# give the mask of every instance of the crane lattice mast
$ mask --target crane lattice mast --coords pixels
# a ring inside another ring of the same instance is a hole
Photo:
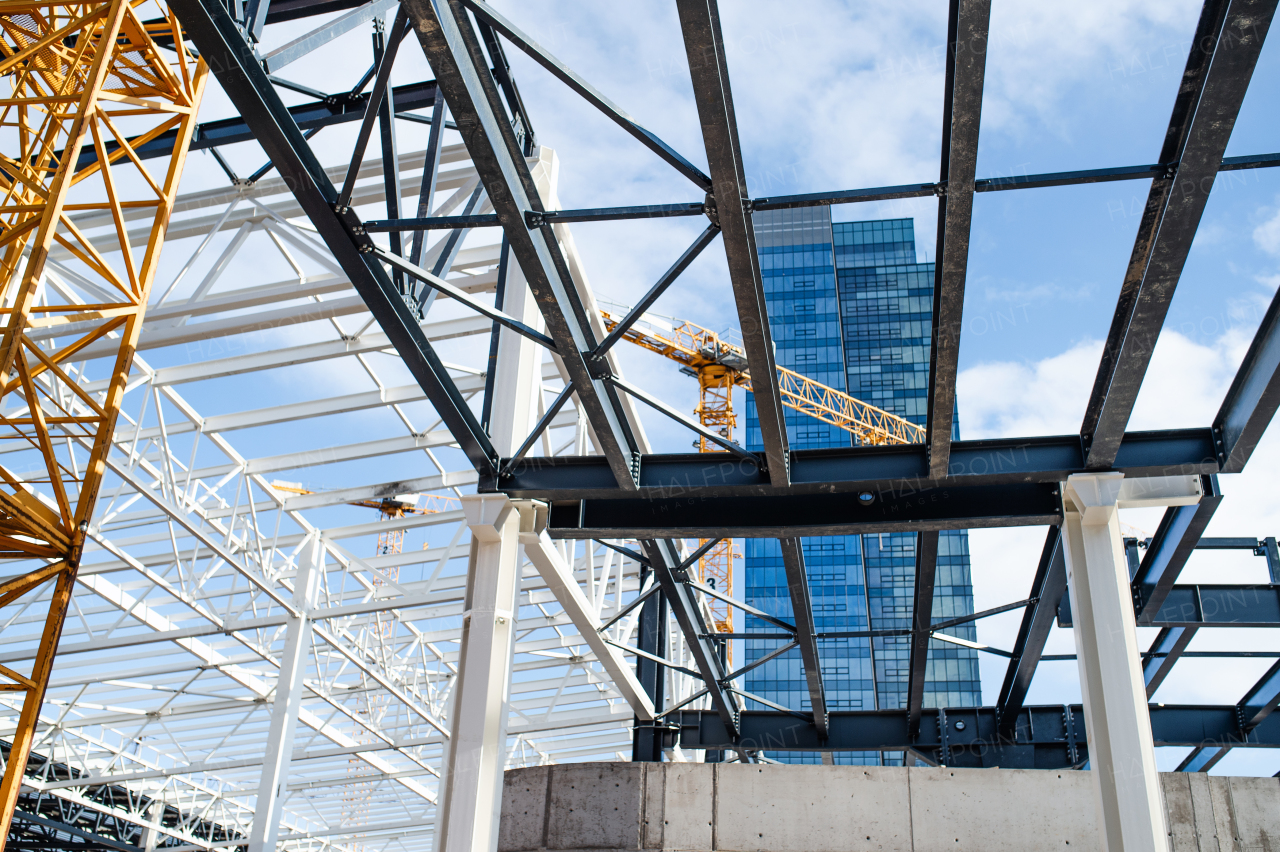
[[[0,120],[0,286],[2,290],[3,335],[0,339],[0,436],[27,447],[18,464],[0,465],[0,555],[22,574],[0,584],[0,606],[54,585],[38,654],[29,674],[0,666],[0,690],[21,694],[21,710],[0,789],[0,851],[7,837],[94,506],[107,469],[107,456],[207,76],[206,66],[186,49],[176,17],[161,4],[159,19],[143,20],[137,2],[8,2],[0,19]],[[105,389],[90,391],[79,363],[90,357],[113,359]],[[172,146],[168,155],[145,167],[136,150],[147,143]],[[149,224],[144,241],[130,236],[129,222]]]

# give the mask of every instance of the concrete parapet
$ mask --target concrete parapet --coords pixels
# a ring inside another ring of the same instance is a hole
[[[536,850],[672,850],[676,852],[858,852],[877,850],[972,852],[1091,852],[1100,848],[1090,775],[1083,771],[718,764],[583,763],[510,770],[505,774],[499,852],[532,852]],[[1280,780],[1169,772],[1161,776],[1173,852],[1280,852]]]

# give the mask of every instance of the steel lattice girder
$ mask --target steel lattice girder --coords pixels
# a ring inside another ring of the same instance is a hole
[[[233,101],[333,254],[468,457],[479,472],[497,474],[497,456],[484,430],[461,396],[409,308],[378,261],[354,243],[340,212],[333,209],[339,195],[246,43],[227,9],[219,4],[190,0],[180,0],[174,5],[189,36],[215,68],[215,74],[229,98]]]
[[[325,384],[319,398],[246,411],[275,372],[322,365],[327,375],[340,375],[360,357],[383,359],[390,342],[376,330],[360,335],[340,325],[350,315],[359,327],[369,314],[298,310],[282,327],[272,318],[300,294],[325,297],[333,280],[309,275],[315,287],[226,283],[203,300],[160,308],[152,341],[172,330],[187,334],[186,362],[153,368],[138,358],[129,381],[135,390],[116,436],[115,458],[134,465],[126,480],[110,472],[101,514],[90,531],[87,561],[69,620],[43,721],[60,724],[39,748],[70,756],[84,781],[40,773],[24,782],[45,797],[83,808],[77,788],[117,784],[190,803],[218,826],[239,832],[253,816],[243,799],[256,788],[264,729],[262,694],[236,679],[251,669],[270,675],[280,628],[288,618],[259,587],[249,587],[250,612],[233,605],[233,570],[278,574],[309,528],[305,515],[381,495],[475,483],[475,473],[465,468],[399,482],[377,482],[308,495],[273,495],[263,474],[325,480],[326,465],[383,454],[445,452],[452,438],[438,427],[402,425],[403,438],[361,426],[357,443],[312,449],[300,447],[276,457],[241,457],[230,443],[237,429],[253,427],[291,436],[318,417],[344,418],[387,403],[412,413],[425,408],[421,390],[372,384],[354,395]],[[395,693],[436,712],[447,695],[456,631],[439,622],[461,614],[462,591],[457,575],[370,598],[367,591],[378,574],[424,560],[456,569],[464,548],[438,542],[425,552],[359,559],[346,548],[388,529],[453,531],[461,519],[458,511],[374,523],[365,509],[351,509],[361,521],[321,527],[330,545],[330,577],[341,586],[321,618],[326,630],[359,658],[352,662],[326,641],[315,646],[315,667],[333,658],[371,686],[351,691],[333,671],[308,686],[308,719],[326,722],[295,755],[293,788],[306,791],[308,812],[290,808],[283,831],[291,845],[344,847],[354,833],[374,834],[408,822],[397,815],[421,797],[404,784],[430,789],[443,738],[414,732],[423,723]],[[524,589],[529,637],[518,642],[512,734],[531,760],[615,757],[628,743],[631,714],[583,651],[582,643],[543,585],[530,575]],[[283,245],[306,261],[337,268],[321,245],[281,217],[300,214],[281,181],[264,181],[249,192],[260,205],[240,251]],[[237,195],[219,191],[180,198],[174,231],[193,238],[208,230],[234,232],[247,223],[229,208]],[[382,651],[360,635],[378,622],[397,624],[396,650],[415,649],[428,657],[386,668]],[[637,589],[634,562],[621,578],[613,561],[606,605],[600,575],[608,573],[598,556],[587,596],[612,609],[615,593]],[[375,827],[356,823],[320,836],[317,821],[339,824],[352,793],[376,796],[369,812]],[[481,251],[460,257],[451,280],[481,292],[494,286],[490,273],[473,274],[478,259],[498,253]],[[226,391],[213,411],[198,411],[179,392],[190,382],[219,383]],[[488,323],[447,321],[424,324],[424,333],[443,339],[488,333]],[[24,643],[31,628],[21,616],[5,622],[6,643]],[[356,711],[366,699],[391,708],[381,725]],[[194,490],[195,504],[173,496],[170,468]],[[576,412],[568,412],[552,426],[560,437],[577,424]],[[183,829],[172,836],[187,846],[210,842]],[[458,386],[471,395],[483,384],[463,371]],[[155,734],[163,752],[130,744]],[[137,813],[95,811],[138,825]],[[299,346],[290,335],[303,323],[310,342]],[[275,517],[302,528],[274,534]],[[446,173],[449,186],[470,172],[466,168]],[[461,146],[451,146],[442,159],[457,163]],[[178,537],[168,551],[166,524],[173,523]],[[137,422],[162,403],[164,417]],[[146,715],[174,698],[178,703],[155,717]],[[10,646],[3,655],[16,660],[30,655]],[[545,363],[543,379],[557,382],[559,373]],[[91,359],[85,387],[95,391]],[[228,549],[237,569],[217,556]],[[166,748],[168,730],[182,745]],[[191,470],[193,440],[201,447]],[[118,681],[103,682],[104,665]],[[376,163],[366,177],[381,179]],[[234,732],[234,745],[218,743]],[[241,314],[230,323],[222,312]]]

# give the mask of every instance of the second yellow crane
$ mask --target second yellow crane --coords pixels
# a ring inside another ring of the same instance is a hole
[[[623,334],[623,339],[682,364],[682,370],[699,380],[699,400],[695,412],[701,424],[731,441],[737,423],[732,398],[733,387],[753,390],[745,350],[717,333],[691,322],[646,313]],[[783,405],[851,433],[860,445],[912,444],[924,442],[926,429],[904,419],[778,365],[777,370]],[[732,588],[732,564],[736,556],[731,539],[723,540],[700,559],[702,581],[728,594]],[[732,608],[721,601],[710,601],[716,632],[732,632]],[[614,305],[619,311],[600,310],[606,329],[612,333],[629,309]],[[723,452],[722,448],[700,436],[697,446],[700,452]]]

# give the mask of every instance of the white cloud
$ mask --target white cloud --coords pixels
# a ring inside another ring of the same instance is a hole
[[[1007,362],[991,362],[974,366],[961,372],[957,384],[962,435],[966,439],[997,437],[1064,434],[1078,431],[1103,345],[1096,341],[1084,341],[1059,355],[1035,363]]]
[[[1253,233],[1253,240],[1258,247],[1269,254],[1280,256],[1280,207],[1278,207],[1270,218],[1256,227]]]

